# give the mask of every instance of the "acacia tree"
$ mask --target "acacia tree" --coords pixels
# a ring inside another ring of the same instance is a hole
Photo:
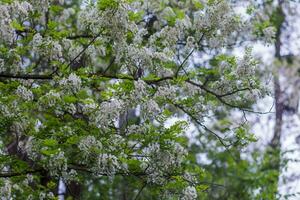
[[[201,134],[208,138],[215,137],[214,142],[228,152],[233,147],[237,149],[254,139],[243,126],[232,129],[230,137],[226,137],[226,127],[219,133],[212,131],[205,122],[207,118],[214,118],[227,109],[232,108],[247,112],[252,112],[251,107],[262,88],[256,74],[257,61],[251,56],[251,48],[246,48],[243,56],[237,57],[231,53],[232,46],[250,39],[253,31],[257,36],[271,38],[274,32],[272,27],[266,24],[251,26],[252,15],[249,9],[250,19],[244,19],[233,11],[234,2],[221,1],[171,1],[108,0],[90,1],[46,0],[40,1],[2,0],[0,6],[0,41],[0,114],[1,153],[0,157],[1,171],[0,177],[1,195],[7,199],[54,199],[57,195],[57,186],[60,179],[67,186],[67,196],[74,198],[92,199],[98,196],[102,199],[147,199],[151,198],[170,199],[174,198],[193,199],[205,196],[205,191],[214,185],[206,180],[208,174],[197,162],[196,156],[189,153],[188,139],[185,134],[188,124],[193,123],[202,130]],[[179,114],[188,115],[188,120],[178,120],[172,124],[167,121]]]

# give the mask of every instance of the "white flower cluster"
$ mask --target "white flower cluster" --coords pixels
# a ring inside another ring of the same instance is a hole
[[[0,39],[7,42],[11,43],[13,40],[14,35],[14,31],[11,26],[12,21],[11,16],[9,12],[10,8],[10,6],[6,5],[0,5],[0,14],[1,12],[0,19],[0,28],[1,26],[0,33]]]
[[[61,60],[62,62],[62,52],[63,48],[59,43],[60,42],[52,40],[50,37],[44,38],[39,34],[41,33],[36,33],[33,38],[31,42],[33,52],[43,57],[48,57],[53,60]]]
[[[49,170],[51,176],[61,176],[59,175],[63,172],[66,172],[68,168],[67,162],[67,158],[65,156],[63,151],[59,151],[59,153],[55,154],[50,156],[50,158],[47,163],[47,167]]]
[[[81,140],[78,146],[80,150],[84,152],[85,154],[89,154],[90,153],[90,149],[93,148],[101,149],[102,147],[102,143],[101,145],[100,141],[96,140],[97,139],[93,136],[87,136]]]
[[[39,99],[41,105],[40,108],[42,111],[45,108],[52,107],[56,105],[61,99],[61,97],[60,93],[53,91],[55,90],[50,90],[50,91]]]
[[[145,169],[148,174],[149,172],[148,181],[149,182],[150,182],[158,184],[162,184],[165,180],[164,174],[167,172],[180,166],[184,159],[187,154],[187,150],[184,148],[179,144],[172,141],[169,141],[170,148],[167,150],[163,150],[161,149],[159,144],[158,143],[154,143],[150,145],[145,150],[144,148],[145,155],[149,156],[149,162],[144,162],[141,167]]]
[[[46,193],[44,192],[40,192],[39,195],[39,200],[44,200],[51,199],[55,198],[53,193],[51,192]]]
[[[161,29],[161,31],[157,32],[153,35],[150,37],[149,42],[154,49],[157,48],[156,42],[158,41],[156,40],[161,40],[163,46],[166,47],[170,48],[174,50],[176,49],[177,42],[180,37],[180,32],[177,28],[168,26],[165,26],[167,27]]]
[[[222,26],[226,25],[226,20],[228,20],[228,15],[230,15],[232,13],[230,9],[229,4],[225,1],[221,1],[217,3],[215,3],[212,5],[208,6],[204,13],[203,12],[202,10],[198,11],[195,14],[195,24],[198,25],[199,28],[206,28],[213,27]]]
[[[96,111],[94,114],[94,124],[98,127],[105,128],[109,125],[110,125],[116,121],[121,113],[124,111],[124,102],[121,100],[112,100],[109,102],[105,102],[101,103],[100,108],[100,110]]]
[[[77,108],[75,104],[73,103],[66,103],[68,104],[64,104],[63,109],[65,110],[70,114],[75,115],[77,112]]]
[[[152,57],[153,52],[151,49],[144,47],[139,47],[134,44],[130,44],[130,45],[125,47],[123,50],[123,52],[118,50],[119,53],[117,54],[120,54],[118,60],[120,60],[122,56],[126,56],[126,59],[129,65],[128,66],[132,65],[134,66],[145,67],[152,66]],[[136,70],[135,68],[134,70]],[[121,54],[122,53],[124,54]]]
[[[127,131],[128,135],[134,133],[138,133],[142,134],[146,132],[146,127],[143,125],[134,125],[136,124],[128,126],[127,127]]]
[[[0,187],[0,189],[1,199],[6,200],[12,199],[12,184],[9,180],[5,179],[4,179],[3,183],[4,181],[4,183],[2,187]]]
[[[177,90],[176,86],[171,85],[169,86],[160,86],[157,91],[155,95],[155,98],[165,98],[172,99],[176,97],[176,94]]]
[[[82,30],[90,30],[94,34],[99,34],[103,30],[107,31],[105,35],[104,34],[100,36],[102,45],[107,46],[104,44],[111,44],[115,55],[115,62],[122,65],[125,63],[120,62],[122,58],[126,58],[127,62],[135,63],[135,65],[151,61],[150,59],[147,59],[147,49],[143,47],[138,48],[137,45],[133,45],[127,44],[127,38],[126,36],[129,31],[134,34],[138,32],[138,28],[136,24],[128,19],[128,4],[124,1],[119,1],[120,5],[114,10],[109,9],[105,10],[99,10],[96,5],[90,4],[83,9],[79,14],[78,27]],[[106,51],[100,51],[98,56],[101,54],[106,54]],[[133,65],[131,64],[126,65],[130,67]],[[96,57],[91,57],[93,61]],[[142,40],[140,39],[137,36],[137,40]],[[140,56],[135,55],[139,54]],[[113,43],[110,42],[113,41]]]
[[[249,77],[254,75],[255,73],[256,68],[258,64],[258,61],[253,57],[252,53],[252,49],[251,47],[247,47],[245,50],[245,52],[243,58],[239,60],[238,65],[236,72],[238,76],[243,77]]]
[[[64,9],[61,16],[58,17],[60,18],[58,18],[60,22],[66,22],[71,16],[75,14],[76,11],[72,8],[66,8],[68,9]]]
[[[25,180],[24,178],[23,184],[27,185],[31,184],[34,180],[34,179],[32,174],[27,174]]]
[[[135,90],[134,89],[134,94],[131,96],[135,98],[135,100],[140,101],[144,99],[147,95],[147,90],[148,86],[147,85],[143,80],[139,79],[139,80],[134,82]]]
[[[0,72],[6,71],[5,70],[5,66],[4,68],[5,63],[4,59],[1,59],[0,57]]]
[[[183,191],[183,197],[182,195],[181,200],[196,200],[197,198],[198,197],[196,188],[192,186],[190,186],[186,187]]]
[[[103,153],[105,154],[100,154],[97,158],[97,162],[95,167],[94,170],[95,174],[99,175],[104,174],[108,174],[106,175],[112,176],[116,174],[118,170],[120,170],[122,167],[118,160],[118,159],[115,155],[109,154]]]
[[[60,80],[59,84],[62,86],[66,87],[65,89],[74,91],[75,92],[79,91],[81,87],[81,78],[76,75],[77,74],[71,73],[68,78],[64,78],[61,80]]]
[[[16,94],[23,99],[27,101],[29,101],[33,100],[34,97],[32,91],[31,91],[25,87],[21,85],[19,86],[18,87],[16,91]]]
[[[189,83],[186,83],[184,86],[184,90],[188,96],[193,96],[199,94],[201,91],[202,90],[198,87]]]
[[[135,35],[134,38],[133,43],[139,45],[141,45],[143,41],[143,37],[148,34],[148,33],[147,29],[143,28],[139,28],[139,29]]]
[[[207,8],[203,11],[201,10],[194,13],[194,25],[195,29],[198,33],[199,38],[203,34],[203,30],[213,31],[214,34],[212,34],[210,40],[209,38],[208,45],[212,48],[218,48],[223,46],[222,44],[226,42],[230,37],[234,35],[233,33],[240,30],[242,25],[237,16],[231,7],[229,1],[219,1],[221,2],[216,2],[211,5],[207,6]]]
[[[107,53],[106,46],[105,46],[101,44],[97,44],[98,45],[91,45],[86,51],[86,53],[89,57],[94,66],[94,69],[97,69],[98,67],[103,69],[104,67],[102,62],[99,62],[99,58],[101,58],[107,56]],[[75,47],[72,49],[77,48],[79,51],[80,47]],[[98,40],[96,40],[95,43],[97,43]],[[102,40],[99,39],[100,40],[102,44]],[[71,48],[70,50],[72,50]]]
[[[32,5],[26,1],[15,1],[11,4],[0,4],[0,14],[1,12],[0,19],[0,28],[1,26],[0,33],[0,39],[4,41],[9,43],[13,42],[15,34],[14,31],[13,27],[11,26],[12,22],[18,18],[19,17],[25,18],[29,15],[29,11],[32,11]]]
[[[72,40],[64,38],[62,41],[62,45],[64,50],[67,52],[67,56],[70,60],[75,58],[82,50],[83,49],[82,46],[77,46]],[[76,58],[78,59],[81,57]]]
[[[14,116],[14,113],[10,111],[9,107],[5,105],[1,104],[0,105],[0,114],[5,117],[8,117],[9,118]]]
[[[158,104],[152,99],[151,99],[146,102],[147,103],[142,104],[142,110],[145,117],[151,117],[149,118],[157,116],[161,111],[161,110]]]
[[[93,99],[89,98],[88,98],[84,100],[83,103],[78,104],[80,105],[80,110],[81,108],[82,113],[87,114],[89,114],[95,111],[96,111],[96,110],[99,106]]]
[[[38,1],[34,0],[30,0],[31,4],[32,4],[34,9],[37,11],[41,12],[42,13],[46,13],[44,12],[48,11],[50,1],[49,3],[49,0],[40,0]]]
[[[182,19],[177,19],[176,22],[175,26],[182,32],[184,32],[186,30],[191,29],[193,25],[191,20],[189,16],[187,15]]]
[[[72,169],[69,171],[63,171],[62,173],[62,177],[64,181],[68,183],[68,182],[75,181],[79,181],[78,178],[78,174],[76,170]]]
[[[94,34],[98,34],[103,26],[103,20],[98,10],[95,6],[87,6],[85,9],[80,11],[78,17],[78,26],[81,30],[90,29]]]
[[[17,15],[24,16],[28,16],[30,10],[31,11],[33,10],[33,6],[29,3],[26,1],[18,2],[20,1],[14,1],[14,4],[13,2],[12,6],[15,11],[16,16]]]
[[[124,138],[121,136],[117,134],[112,134],[110,137],[109,144],[109,148],[107,148],[111,151],[119,151],[121,154],[119,147],[126,142]]]
[[[59,131],[63,133],[67,136],[71,136],[74,135],[75,132],[74,131],[71,127],[66,125],[66,126],[61,127],[60,126]]]
[[[276,29],[276,28],[271,26],[269,27],[268,27],[264,29],[263,30],[264,38],[266,42],[267,43],[273,44],[271,43],[273,43],[275,39]]]
[[[225,94],[237,89],[238,88],[249,88],[251,89],[260,88],[261,86],[257,80],[256,82],[256,68],[258,65],[258,61],[252,55],[252,47],[247,47],[244,54],[242,58],[233,58],[234,60],[233,64],[227,61],[222,61],[219,65],[219,73],[222,75],[219,80],[213,82],[211,87],[216,89],[216,93],[221,94]],[[242,100],[241,96],[236,95],[233,95],[226,97],[229,98],[233,97],[236,102]],[[251,92],[249,91],[243,91],[246,92]]]

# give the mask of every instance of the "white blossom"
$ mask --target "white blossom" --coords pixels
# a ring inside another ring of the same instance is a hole
[[[89,150],[94,147],[95,149],[95,147],[99,149],[103,148],[102,147],[102,145],[99,141],[98,142],[94,136],[88,136],[84,138],[80,141],[80,142],[78,146],[80,150],[86,153],[89,153]]]
[[[12,198],[12,183],[8,180],[4,179],[3,183],[4,181],[4,183],[2,187],[0,187],[0,190],[1,198],[5,200],[8,200]]]
[[[62,128],[61,126],[59,130],[61,130],[59,131],[65,134],[66,136],[70,136],[74,135],[75,132],[74,131],[70,126],[63,126]]]
[[[30,0],[32,4],[34,9],[42,13],[44,13],[48,10],[49,6],[50,0],[40,0],[38,1],[34,0]],[[44,22],[46,21],[41,21]]]
[[[157,183],[157,184],[161,184],[165,181],[164,177],[164,173],[166,173],[170,170],[179,166],[180,166],[184,159],[187,154],[187,150],[180,145],[180,144],[170,141],[169,140],[170,149],[168,150],[163,150],[160,148],[160,144],[156,143],[151,143],[148,147],[144,149],[145,155],[149,156],[150,157],[147,163],[142,163],[141,168],[147,169],[146,170],[148,174],[149,172],[148,182]]]
[[[177,90],[175,86],[171,85],[172,86],[163,86],[159,87],[155,95],[155,97],[163,98],[167,98],[172,99],[176,97],[176,94]]]
[[[4,59],[1,59],[0,57],[0,72],[1,72],[5,71],[5,67],[4,69],[5,62]]]
[[[48,37],[43,38],[43,37],[40,33],[36,33],[33,37],[31,43],[33,51],[40,56],[44,56],[48,57],[53,60],[61,60],[62,58],[62,52],[63,48],[62,47],[58,41],[54,41],[52,38]]]
[[[155,117],[161,110],[158,104],[152,99],[149,100],[145,103],[144,108],[145,115],[152,117]]]
[[[68,168],[67,163],[67,159],[63,151],[59,151],[57,154],[51,155],[48,161],[47,166],[49,168],[51,176],[58,176],[61,174],[59,173],[65,172]]]
[[[72,181],[79,181],[78,176],[78,174],[76,170],[72,169],[69,171],[64,171],[62,172],[62,176],[63,180],[67,182],[68,183]]]
[[[43,103],[44,107],[46,105],[48,107],[52,107],[56,105],[57,103],[61,98],[61,97],[60,93],[53,91],[55,90],[50,90],[50,91],[40,98],[40,102]],[[43,107],[40,108],[43,109]]]
[[[95,169],[95,174],[99,174],[100,175],[104,173],[108,175],[113,176],[120,168],[121,170],[121,166],[119,162],[117,157],[115,155],[109,154],[103,153],[105,154],[100,154],[97,159],[97,166],[96,164],[94,171]]]
[[[33,9],[32,5],[26,1],[21,2],[17,1],[14,1],[13,5],[12,5],[17,12],[15,12],[24,16],[27,16],[29,11],[32,11]]]
[[[177,28],[178,28],[182,31],[192,28],[193,25],[189,16],[186,15],[183,19],[178,19],[176,20],[176,24],[175,24]]]
[[[196,197],[198,197],[196,188],[192,186],[189,186],[185,188],[183,192],[183,196],[182,196],[181,200],[194,200],[198,198]]]
[[[43,42],[43,37],[39,34],[41,33],[37,33],[33,36],[32,43],[33,47],[36,52],[37,49],[38,51]]]
[[[77,109],[75,105],[76,104],[70,103],[72,104],[66,104],[65,107],[66,111],[69,113],[73,115],[77,113]]]
[[[1,12],[0,19],[0,28],[1,26],[0,33],[0,39],[7,42],[11,43],[13,41],[14,37],[14,31],[11,26],[12,20],[13,22],[12,17],[9,12],[10,10],[10,6],[6,5],[0,5],[0,14]]]
[[[137,101],[141,100],[146,97],[147,93],[147,85],[143,80],[139,79],[139,80],[134,82],[134,84],[135,88],[133,97],[137,100],[139,100]]]
[[[275,27],[269,26],[271,27],[268,27],[264,29],[263,28],[263,32],[265,39],[265,41],[268,43],[272,43],[275,39],[276,30]]]
[[[172,8],[171,7],[168,7],[164,8],[164,9],[161,14],[161,17],[166,20],[168,20],[176,17],[176,15]]]
[[[141,44],[143,40],[143,37],[148,34],[148,33],[147,29],[143,28],[140,28],[136,34],[135,33],[134,42],[136,44]]]
[[[60,84],[61,86],[65,86],[67,88],[65,89],[70,89],[74,91],[78,91],[81,87],[81,78],[76,75],[77,74],[71,73],[68,78],[62,78],[64,79],[60,80]]]
[[[52,43],[51,56],[53,59],[58,59],[62,58],[62,46],[56,41],[55,41]]]
[[[114,100],[114,99],[109,102],[102,102],[98,111],[94,112],[93,120],[95,125],[100,128],[107,128],[110,124],[115,123],[120,114],[124,111],[124,106],[123,108],[124,102],[121,100]]]
[[[46,193],[44,192],[40,192],[39,197],[40,200],[42,200],[46,199]]]
[[[21,85],[19,86],[18,87],[16,91],[16,94],[23,99],[27,101],[29,101],[33,100],[34,97],[32,92],[28,89],[25,87]]]
[[[99,106],[93,99],[89,98],[88,98],[86,99],[85,99],[83,103],[80,104],[81,109],[84,114],[88,114],[96,110]]]

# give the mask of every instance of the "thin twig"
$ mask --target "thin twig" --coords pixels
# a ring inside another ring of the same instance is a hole
[[[68,63],[67,68],[69,68],[77,59],[78,58],[89,48],[102,33],[101,31],[100,33],[99,33],[85,46],[80,53],[76,56]]]
[[[173,105],[181,110],[185,113],[194,121],[200,126],[210,133],[217,138],[222,145],[227,149],[232,145],[225,144],[224,139],[221,137],[216,133],[211,130],[203,124],[194,116],[182,106],[175,103],[173,103]]]
[[[0,78],[20,79],[29,80],[51,80],[53,77],[51,75],[47,75],[31,74],[10,74],[0,73]]]
[[[109,65],[107,67],[103,72],[103,74],[107,74],[106,73],[113,64],[116,58],[117,57],[112,57],[112,59],[110,61]]]
[[[32,174],[41,172],[43,170],[28,170],[30,171],[16,172],[8,172],[2,173],[0,174],[0,178],[8,178],[12,177],[23,176],[28,174]]]
[[[143,185],[134,199],[135,200],[137,200],[146,186],[147,186],[147,185],[146,181]]]
[[[197,48],[193,48],[189,54],[187,55],[178,68],[175,74],[175,77],[177,77],[181,69],[183,69],[184,65],[188,60],[194,52],[196,49]],[[204,37],[205,33],[203,33],[200,38],[197,44],[201,44],[200,43]]]

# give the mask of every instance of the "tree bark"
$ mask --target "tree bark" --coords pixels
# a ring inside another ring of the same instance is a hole
[[[280,168],[281,158],[280,154],[281,150],[281,142],[283,122],[283,118],[285,111],[283,93],[280,78],[283,68],[281,65],[280,67],[276,67],[276,70],[274,76],[274,87],[275,109],[275,118],[274,133],[269,145],[266,156],[268,157],[268,168],[269,170],[277,172],[277,175],[270,180],[270,185],[268,191],[271,191],[274,198],[275,199],[278,192],[278,186],[280,175]],[[281,49],[282,45],[281,40],[283,25],[285,21],[285,15],[283,9],[283,0],[278,0],[278,6],[276,12],[276,17],[277,27],[275,46],[275,59],[282,61]]]

